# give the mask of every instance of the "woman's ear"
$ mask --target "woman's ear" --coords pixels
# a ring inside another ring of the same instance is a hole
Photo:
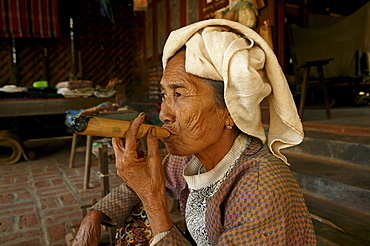
[[[226,113],[225,122],[225,126],[229,126],[232,127],[236,124],[235,123],[230,114],[227,110]]]

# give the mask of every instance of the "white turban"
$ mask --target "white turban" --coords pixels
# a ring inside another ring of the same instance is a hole
[[[251,29],[239,23],[223,19],[212,19],[195,23],[172,32],[166,42],[163,53],[163,63],[164,69],[170,58],[185,45],[186,49],[185,68],[188,73],[196,75],[200,77],[224,82],[224,95],[227,108],[236,125],[242,132],[260,139],[264,144],[267,140],[267,146],[273,154],[288,164],[286,158],[280,151],[281,149],[297,145],[303,140],[303,128],[290,90],[284,74],[274,53],[264,39]],[[264,97],[268,97],[270,117],[270,125],[267,138],[262,124],[260,104]]]

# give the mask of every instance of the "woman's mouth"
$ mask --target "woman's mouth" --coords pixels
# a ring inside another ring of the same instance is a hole
[[[167,137],[160,140],[165,141],[171,139],[174,135],[175,137],[175,135],[172,131],[165,127],[162,128],[164,128],[171,134]]]

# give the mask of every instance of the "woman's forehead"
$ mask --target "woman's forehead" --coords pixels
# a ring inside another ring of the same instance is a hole
[[[183,88],[191,90],[208,90],[210,87],[203,79],[195,75],[186,72],[185,67],[185,51],[180,51],[173,57],[171,59],[168,63],[164,71],[162,79],[160,83],[163,88],[168,89],[172,89]]]
[[[191,84],[193,80],[193,76],[185,71],[185,56],[184,52],[180,52],[177,54],[170,60],[165,69],[163,75],[161,82],[161,85],[164,86],[164,85],[171,88],[176,87],[176,88],[189,86],[188,83],[190,83]]]
[[[162,88],[169,89],[175,89],[182,88],[192,90],[204,89],[205,88],[203,87],[208,85],[200,78],[196,76],[186,72],[185,70],[180,68],[176,70],[176,67],[168,67],[169,69],[166,68],[160,83],[162,87]]]

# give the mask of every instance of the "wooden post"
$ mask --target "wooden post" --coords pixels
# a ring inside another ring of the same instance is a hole
[[[19,74],[17,62],[17,55],[16,46],[16,42],[14,37],[13,36],[10,40],[10,49],[11,65],[10,84],[13,85],[20,85]]]
[[[99,149],[99,169],[101,181],[101,187],[102,197],[103,197],[109,193],[109,177],[108,158],[108,149],[106,144],[102,144],[101,148],[100,146]]]
[[[93,136],[88,135],[87,138],[86,147],[85,164],[84,181],[83,189],[88,189],[89,187],[90,174],[91,160],[92,146]]]
[[[76,150],[77,146],[78,136],[77,134],[73,134],[71,150],[69,164],[69,168],[73,168],[74,166],[74,162]]]

